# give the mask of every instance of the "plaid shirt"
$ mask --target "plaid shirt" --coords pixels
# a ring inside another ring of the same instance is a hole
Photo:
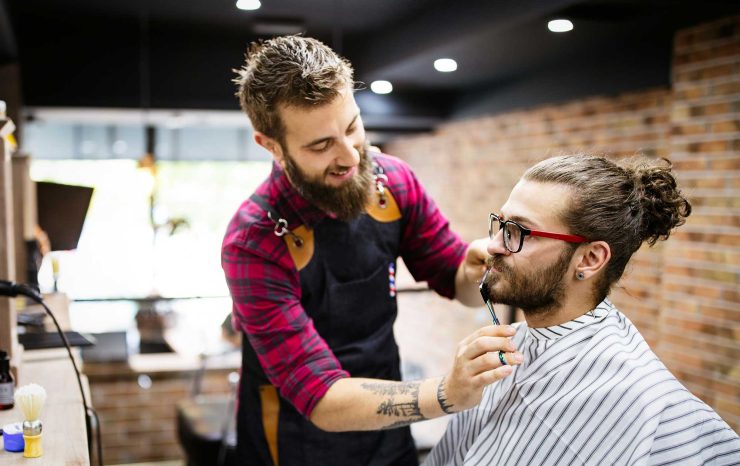
[[[234,326],[245,333],[256,353],[267,377],[285,399],[289,400],[307,419],[317,403],[336,380],[350,376],[341,367],[329,346],[317,331],[301,305],[301,286],[298,272],[283,240],[274,234],[274,223],[268,219],[266,210],[250,199],[242,204],[229,224],[222,246],[222,265],[233,302]],[[388,177],[387,187],[393,195],[402,213],[402,236],[399,254],[417,281],[427,281],[430,287],[444,297],[454,298],[454,275],[463,259],[467,245],[448,228],[448,223],[406,164],[395,157],[373,154]],[[293,188],[279,165],[273,164],[271,176],[257,188],[256,194],[266,200],[273,210],[288,221],[288,228],[293,229],[302,224],[311,229],[328,214],[310,204]]]

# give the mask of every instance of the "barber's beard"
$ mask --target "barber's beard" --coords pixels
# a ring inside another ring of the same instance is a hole
[[[351,179],[347,180],[339,186],[331,186],[324,181],[331,171],[341,167],[328,167],[323,175],[316,177],[310,177],[299,167],[288,153],[284,151],[285,169],[293,185],[305,199],[323,211],[333,213],[339,220],[348,221],[355,218],[365,211],[371,196],[373,183],[372,165],[364,147],[360,152],[360,160],[357,172]]]
[[[489,288],[492,302],[506,304],[522,309],[525,315],[530,316],[547,314],[560,308],[565,297],[565,282],[564,277],[575,249],[567,246],[554,263],[539,270],[525,271],[516,271],[504,263],[503,256],[497,255],[489,258],[489,265],[493,265],[499,273],[489,274],[486,280],[486,284]]]

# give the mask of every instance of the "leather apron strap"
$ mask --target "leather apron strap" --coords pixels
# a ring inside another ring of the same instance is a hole
[[[278,457],[278,427],[279,413],[280,409],[277,391],[275,387],[271,385],[261,385],[259,389],[262,417],[262,423],[265,437],[274,466],[279,466]]]

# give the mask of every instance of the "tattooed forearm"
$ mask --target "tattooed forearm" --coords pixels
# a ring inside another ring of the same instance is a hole
[[[444,389],[444,384],[446,379],[445,375],[440,382],[437,389],[437,399],[442,410],[444,412],[447,414],[451,414],[453,413],[452,409],[454,405],[447,403],[447,396]]]
[[[420,382],[389,382],[385,383],[363,383],[361,386],[376,395],[387,397],[377,407],[376,413],[380,415],[399,418],[403,418],[383,428],[387,429],[405,426],[412,423],[426,419],[421,412],[419,402]]]
[[[366,382],[361,384],[362,387],[377,395],[385,395],[389,396],[409,394],[418,393],[420,382],[376,382],[372,383]]]

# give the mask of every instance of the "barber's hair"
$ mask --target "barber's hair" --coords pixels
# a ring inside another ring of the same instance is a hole
[[[651,247],[659,240],[666,240],[674,228],[683,224],[691,212],[691,205],[677,187],[676,181],[671,171],[671,163],[666,159],[650,159],[638,157],[613,161],[602,156],[578,154],[549,158],[532,167],[524,174],[523,179],[538,182],[563,184],[569,186],[572,197],[565,211],[561,213],[560,220],[570,229],[570,233],[585,237],[593,241],[602,240],[609,244],[611,251],[611,258],[601,279],[595,286],[596,298],[600,300],[607,296],[612,284],[619,280],[631,256],[646,241]]]
[[[238,87],[237,95],[242,108],[247,114],[256,130],[283,143],[285,128],[278,115],[278,107],[282,105],[306,108],[331,102],[345,87],[354,85],[352,67],[348,61],[340,57],[330,48],[316,39],[298,36],[284,36],[250,44],[246,56],[245,64],[238,70],[233,70],[239,75],[234,80]]]

